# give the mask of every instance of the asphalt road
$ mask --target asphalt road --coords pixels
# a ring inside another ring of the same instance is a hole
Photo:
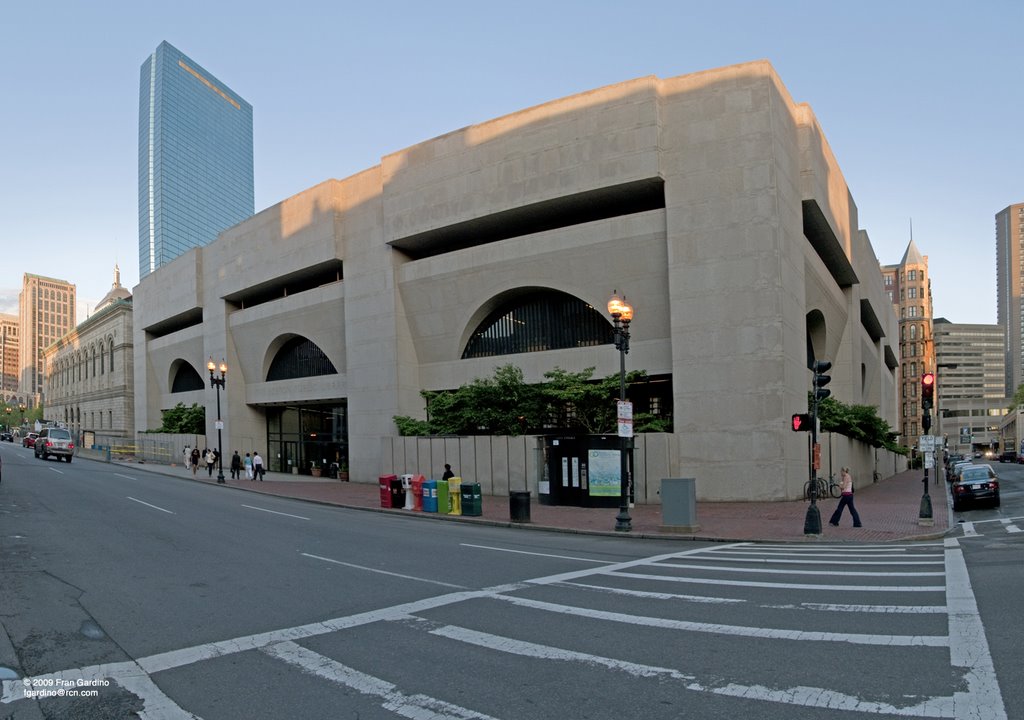
[[[77,460],[72,465],[34,460],[30,451],[3,443],[4,477],[0,490],[0,679],[4,678],[0,718],[442,718],[765,718],[904,717],[1021,718],[1020,696],[1008,691],[1004,675],[1021,688],[1011,641],[998,626],[1015,618],[1005,593],[1021,591],[1020,548],[1008,523],[997,523],[1005,554],[977,553],[978,535],[939,542],[880,546],[729,544],[644,541],[430,522],[309,504]]]

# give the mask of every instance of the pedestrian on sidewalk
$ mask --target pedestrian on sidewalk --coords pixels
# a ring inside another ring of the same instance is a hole
[[[263,482],[264,469],[263,460],[258,451],[254,451],[253,456],[253,470],[257,479]]]
[[[190,464],[193,476],[197,475],[197,472],[200,460],[200,452],[198,447],[192,449],[190,457]]]
[[[241,458],[237,450],[235,450],[232,457],[230,466],[231,470],[231,479],[240,479],[241,467]]]
[[[212,472],[217,459],[216,455],[212,449],[207,449],[205,453],[205,460],[207,467],[209,476],[212,477]]]
[[[838,526],[841,518],[844,507],[849,507],[853,522],[853,527],[862,527],[861,519],[854,505],[854,499],[853,480],[848,467],[843,467],[840,476],[840,483],[841,495],[839,503],[829,522],[833,526]]]
[[[186,444],[183,451],[183,464],[187,471],[190,466],[191,460],[191,449],[190,445]]]
[[[251,454],[247,452],[243,462],[247,479],[252,481],[254,476],[253,473],[253,466]]]
[[[444,466],[445,469],[442,478],[443,481],[447,481],[455,476],[455,475],[451,468],[451,465],[446,463]]]

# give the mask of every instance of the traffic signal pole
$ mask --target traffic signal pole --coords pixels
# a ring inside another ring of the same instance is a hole
[[[804,535],[820,535],[822,531],[820,511],[817,505],[817,473],[820,460],[820,450],[818,446],[818,419],[819,401],[831,396],[831,391],[824,387],[831,381],[831,377],[825,373],[832,367],[831,361],[814,361],[813,368],[814,373],[813,384],[811,423],[811,439],[810,502],[805,518]]]

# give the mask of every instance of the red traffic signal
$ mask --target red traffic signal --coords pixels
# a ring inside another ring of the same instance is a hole
[[[922,409],[929,409],[933,407],[934,398],[935,378],[934,373],[929,372],[922,375],[921,381],[922,405]]]
[[[805,413],[803,414],[793,414],[791,421],[791,429],[794,431],[811,431],[811,415]]]

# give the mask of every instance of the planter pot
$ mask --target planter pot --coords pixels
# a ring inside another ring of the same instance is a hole
[[[321,470],[319,467],[315,467],[311,469],[311,475],[314,477],[320,477],[321,475]]]

